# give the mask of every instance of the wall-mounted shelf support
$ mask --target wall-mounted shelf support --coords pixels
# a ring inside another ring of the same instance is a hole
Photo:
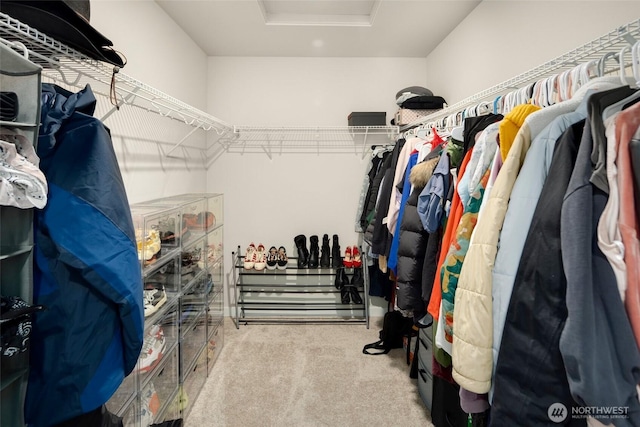
[[[192,128],[183,138],[164,154],[168,157],[179,157],[177,156],[172,155],[173,151],[177,149],[179,147],[194,133],[198,130],[201,129],[201,124],[196,125],[198,126]]]

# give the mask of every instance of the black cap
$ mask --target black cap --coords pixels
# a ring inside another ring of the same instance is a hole
[[[89,0],[64,1],[60,0],[30,1],[2,0],[0,4],[0,12],[4,13],[93,59],[110,63],[122,67],[126,64],[123,59],[113,48],[113,43],[89,24],[90,11]]]

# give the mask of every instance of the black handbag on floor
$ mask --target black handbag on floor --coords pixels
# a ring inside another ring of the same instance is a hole
[[[363,349],[363,354],[374,355],[387,354],[390,350],[403,347],[403,337],[412,335],[413,319],[404,317],[399,311],[391,311],[384,314],[383,327],[379,334],[380,339],[373,343],[365,345]],[[378,350],[378,352],[371,353],[370,350]]]

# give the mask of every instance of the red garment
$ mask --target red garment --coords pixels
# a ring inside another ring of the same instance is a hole
[[[434,319],[439,319],[439,311],[442,297],[440,271],[448,253],[448,250],[456,236],[456,231],[464,210],[465,209],[456,190],[452,199],[450,212],[445,231],[443,237],[432,291],[430,300],[428,306],[428,311]],[[465,155],[461,164],[458,175],[458,182],[462,177],[466,171],[466,167],[470,160],[473,149],[472,147]]]
[[[437,148],[445,142],[445,140],[441,138],[438,134],[435,128],[432,129],[433,135],[432,139],[431,142],[432,149],[431,147],[431,152],[435,151]]]
[[[639,238],[640,230],[634,204],[633,171],[631,163],[629,144],[632,139],[640,138],[640,105],[638,103],[620,113],[616,119],[616,139],[618,143],[617,161],[618,173],[618,184],[620,196],[619,226],[624,249],[624,260],[627,271],[627,286],[625,294],[625,306],[636,341],[640,348],[640,242]]]

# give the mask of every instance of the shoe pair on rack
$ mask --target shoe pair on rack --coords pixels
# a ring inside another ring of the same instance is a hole
[[[329,245],[329,236],[324,233],[321,248],[319,246],[319,239],[317,235],[313,235],[309,237],[310,246],[307,250],[305,235],[297,235],[294,239],[298,254],[298,268],[327,268],[332,267],[337,268],[338,265],[342,265],[338,240],[338,235],[333,235],[333,250]]]
[[[345,256],[343,262],[344,267],[351,268],[358,268],[362,266],[361,255],[359,250],[357,246],[354,246],[345,248]]]
[[[256,248],[255,244],[251,243],[247,249],[245,254],[244,261],[243,265],[245,270],[254,269],[260,271],[264,270],[267,265],[267,253],[264,245],[260,243]]]
[[[267,257],[267,264],[266,268],[269,270],[273,270],[277,269],[282,270],[286,269],[288,263],[288,259],[286,249],[281,245],[277,250],[275,246],[272,246],[269,250]]]
[[[341,291],[341,302],[344,304],[348,304],[352,303],[357,304],[362,304],[362,299],[358,291],[358,287],[363,286],[364,282],[362,267],[355,268],[351,279],[350,281],[344,266],[337,269],[335,283],[335,287]]]

